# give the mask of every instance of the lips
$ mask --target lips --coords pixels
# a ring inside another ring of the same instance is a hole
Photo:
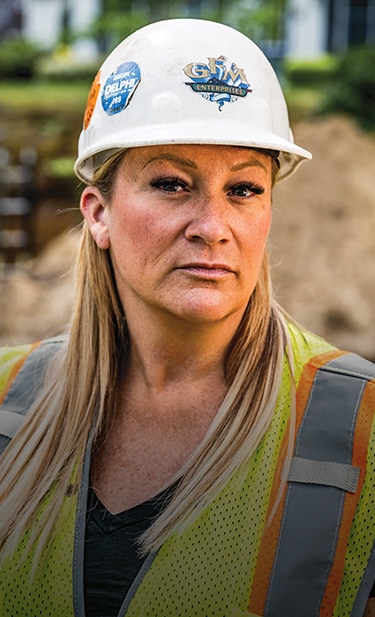
[[[235,274],[234,270],[228,265],[223,263],[191,262],[178,267],[177,269],[187,271],[193,274],[202,275],[210,277],[215,276],[221,276],[229,274]]]

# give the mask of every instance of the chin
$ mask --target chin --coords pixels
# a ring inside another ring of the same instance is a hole
[[[232,317],[237,314],[242,314],[246,305],[239,307],[235,306],[227,307],[222,303],[217,304],[195,303],[192,305],[181,307],[174,311],[175,316],[195,324],[206,324],[218,322],[221,322]]]

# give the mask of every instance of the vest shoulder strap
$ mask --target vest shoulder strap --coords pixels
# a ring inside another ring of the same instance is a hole
[[[17,431],[21,427],[28,410],[34,401],[44,381],[46,371],[52,358],[62,346],[65,340],[64,338],[56,338],[43,340],[28,356],[13,380],[0,406],[0,455],[4,450]]]
[[[343,575],[345,553],[353,519],[359,499],[365,475],[368,444],[374,410],[375,365],[354,354],[334,351],[323,354],[312,359],[304,368],[297,391],[297,422],[294,454],[289,469],[283,471],[287,481],[282,498],[271,521],[264,531],[253,582],[249,605],[250,614],[266,617],[282,615],[332,617]],[[284,458],[281,454],[270,501],[269,514],[274,510],[274,496],[279,494]],[[370,591],[374,574],[367,573]]]

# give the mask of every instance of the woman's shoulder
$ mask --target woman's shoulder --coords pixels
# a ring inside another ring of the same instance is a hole
[[[295,367],[296,375],[298,378],[303,369],[303,367],[315,357],[319,356],[326,353],[335,351],[337,348],[332,344],[320,336],[317,335],[292,322],[288,322],[288,331]]]
[[[352,357],[356,357],[359,364],[365,366],[365,372],[372,372],[372,367],[375,372],[375,364],[372,362],[348,350],[340,349],[336,346],[320,336],[315,334],[292,322],[288,322],[288,328],[289,338],[295,362],[298,368],[302,369],[305,364],[310,363],[314,363],[315,359],[319,357],[319,362],[324,363],[324,357],[332,358],[350,354]]]
[[[63,339],[47,339],[39,342],[22,345],[0,347],[0,455],[23,424],[24,418],[41,389],[45,380],[46,372],[50,364],[50,360],[62,346]]]
[[[5,345],[0,347],[0,405],[13,382],[22,369],[29,363],[32,356],[38,355],[42,363],[44,358],[48,359],[65,341],[65,337],[47,339],[31,343],[16,345]]]
[[[28,357],[40,344],[41,342],[31,343],[19,345],[6,345],[0,347],[0,400],[4,398],[7,390]]]

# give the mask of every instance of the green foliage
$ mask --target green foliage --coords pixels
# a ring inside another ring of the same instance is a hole
[[[78,119],[78,126],[87,100],[88,88],[91,82],[85,83],[80,81],[54,82],[34,79],[30,81],[18,80],[1,81],[0,90],[0,106],[3,112],[10,109],[21,118],[26,119],[32,116],[32,122],[35,126],[35,118],[41,118],[41,116],[51,116],[53,124],[56,126],[62,116],[69,115],[68,123],[71,123],[71,114]]]
[[[37,45],[18,38],[0,42],[0,79],[17,78],[29,78],[34,75],[37,63],[43,54],[43,51]]]
[[[94,22],[87,34],[94,37],[98,42],[103,52],[107,53],[126,37],[133,32],[150,21],[144,13],[132,12],[123,12],[109,11],[99,16]]]
[[[215,8],[210,8],[210,3],[203,2],[201,8],[194,9],[193,2],[190,6],[182,0],[148,0],[148,12],[132,8],[131,0],[103,0],[102,9],[102,14],[97,18],[87,34],[93,36],[99,41],[102,51],[106,53],[127,36],[135,30],[148,23],[161,19],[190,16],[194,17],[199,16],[228,24],[238,29],[257,41],[279,42],[283,37],[284,14],[287,0],[254,0],[250,3],[246,0],[234,0],[230,3],[223,0],[218,0]]]
[[[101,62],[97,58],[93,64],[79,62],[69,59],[61,59],[54,55],[50,55],[50,56],[42,59],[37,65],[35,72],[35,77],[42,80],[46,80],[51,83],[52,82],[70,83],[77,82],[85,82],[90,85],[98,69],[98,63]]]
[[[375,130],[375,47],[357,47],[350,50],[338,58],[337,66],[332,76],[332,80],[326,90],[324,100],[320,111],[325,112],[343,113],[352,115],[364,129]]]
[[[311,60],[300,60],[286,59],[283,63],[283,73],[284,77],[291,86],[308,87],[323,86],[331,81],[332,77],[337,65],[337,60],[335,56],[331,55],[324,55],[317,59]]]
[[[260,2],[255,1],[251,3],[242,0],[238,0],[230,3],[222,3],[221,13],[217,18],[235,27],[258,43],[266,41],[273,43],[277,43],[283,39],[284,16],[286,8],[287,0],[263,0]]]

